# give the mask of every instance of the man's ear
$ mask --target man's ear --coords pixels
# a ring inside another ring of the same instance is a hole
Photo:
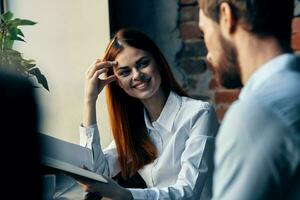
[[[226,38],[232,37],[230,36],[235,32],[237,24],[237,21],[233,13],[232,7],[226,2],[222,2],[219,8],[220,9],[219,11],[220,15],[219,22],[221,31]]]

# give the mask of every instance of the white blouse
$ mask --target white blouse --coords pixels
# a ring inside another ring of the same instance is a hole
[[[130,189],[134,199],[201,199],[211,199],[212,176],[213,164],[214,140],[219,126],[214,109],[209,103],[193,99],[186,97],[182,97],[171,91],[168,99],[158,119],[151,123],[145,111],[144,116],[147,129],[150,137],[158,151],[158,157],[154,162],[147,165],[138,171],[148,186],[146,189]],[[112,177],[118,174],[120,170],[116,148],[114,141],[106,148],[102,152],[100,144],[100,139],[97,124],[86,128],[80,126],[80,145],[92,149],[94,157],[93,159],[94,171],[101,174]]]

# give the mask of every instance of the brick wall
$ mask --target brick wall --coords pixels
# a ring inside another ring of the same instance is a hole
[[[233,101],[235,101],[239,94],[240,90],[231,90],[225,89],[218,85],[211,70],[204,60],[207,52],[202,35],[198,28],[198,7],[197,0],[179,0],[179,17],[178,24],[183,45],[182,50],[178,53],[177,58],[179,65],[183,70],[186,76],[188,85],[185,86],[188,92],[192,97],[209,101],[215,106],[219,121],[221,121],[225,113]],[[292,46],[297,53],[300,53],[300,17],[295,17],[293,21]]]
[[[185,71],[188,82],[187,89],[189,94],[193,97],[209,101],[215,106],[218,117],[220,121],[221,121],[226,111],[230,105],[237,97],[239,93],[239,90],[228,90],[223,88],[217,84],[214,78],[212,71],[206,63],[205,58],[207,51],[204,43],[202,34],[198,28],[198,7],[197,0],[179,0],[179,25],[180,35],[182,39],[183,43],[183,48],[179,53],[177,57],[181,68]]]
[[[296,17],[293,19],[292,28],[292,47],[297,54],[300,54],[300,17]]]

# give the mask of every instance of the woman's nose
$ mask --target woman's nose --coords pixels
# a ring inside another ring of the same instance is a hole
[[[133,80],[140,80],[142,75],[141,71],[135,68],[133,68],[133,73],[132,71],[133,75]]]

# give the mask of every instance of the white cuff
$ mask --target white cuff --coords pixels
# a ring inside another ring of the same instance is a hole
[[[94,136],[95,128],[97,128],[97,125],[95,124],[92,125],[87,127],[83,127],[81,124],[79,128],[80,140],[80,145],[87,148],[92,149],[92,141]]]
[[[147,199],[147,193],[143,190],[145,189],[139,189],[129,188],[129,190],[131,193],[133,197],[133,199],[139,200],[143,200]]]

